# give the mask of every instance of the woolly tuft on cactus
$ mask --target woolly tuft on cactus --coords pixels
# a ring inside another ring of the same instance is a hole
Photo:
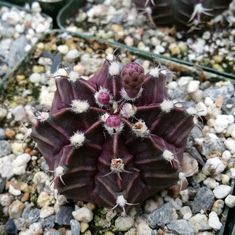
[[[125,211],[129,207],[141,202],[161,190],[176,184],[179,179],[180,165],[188,136],[194,125],[193,117],[181,108],[177,107],[168,98],[165,86],[167,74],[165,69],[158,68],[146,75],[142,66],[134,62],[122,66],[115,61],[106,60],[98,72],[94,74],[90,80],[85,80],[79,77],[75,82],[68,77],[60,77],[56,79],[57,88],[49,116],[45,119],[39,120],[32,132],[32,137],[37,143],[38,148],[45,158],[51,171],[55,173],[55,186],[61,194],[65,195],[68,199],[81,200],[90,202],[110,208],[119,208]]]
[[[156,25],[163,26],[169,26],[174,25],[180,28],[185,28],[185,27],[193,25],[197,26],[203,21],[210,19],[220,14],[229,7],[232,0],[134,0],[134,2],[138,8],[144,10],[146,14]]]

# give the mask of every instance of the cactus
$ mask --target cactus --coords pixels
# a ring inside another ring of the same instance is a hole
[[[232,0],[134,0],[134,2],[139,9],[145,9],[146,14],[151,14],[151,17],[155,24],[159,26],[169,26],[174,25],[180,28],[184,28],[193,24],[199,25],[202,21],[210,19],[215,16],[220,14],[229,7]]]
[[[108,56],[101,68],[88,81],[81,78],[76,80],[63,76],[56,79],[57,88],[50,113],[39,119],[32,132],[32,138],[36,141],[38,148],[45,158],[49,166],[50,170],[54,172],[54,182],[58,192],[70,199],[87,201],[110,208],[119,208],[125,212],[130,206],[141,202],[161,190],[176,184],[179,180],[180,164],[189,133],[194,125],[193,117],[168,99],[165,85],[166,79],[169,74],[168,70],[164,68],[156,68],[145,74],[143,67],[137,63],[133,62],[123,66],[113,57]]]

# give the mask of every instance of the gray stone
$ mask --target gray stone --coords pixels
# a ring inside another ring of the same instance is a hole
[[[166,203],[159,208],[150,213],[151,214],[146,215],[146,218],[147,222],[151,228],[156,228],[157,226],[159,227],[163,227],[167,224],[171,222],[174,218],[175,209],[173,207],[171,203]]]
[[[171,223],[167,225],[167,226],[170,231],[174,232],[174,234],[181,235],[194,235],[194,231],[191,225],[185,220],[181,219],[182,220],[174,220],[170,222]]]
[[[219,96],[223,96],[224,98],[224,100],[230,99],[233,96],[234,92],[234,85],[231,83],[229,83],[225,85],[220,87],[210,87],[204,90],[203,95],[205,97],[209,97],[213,100],[215,101],[218,97]]]
[[[201,210],[205,210],[205,211],[209,210],[212,206],[214,201],[214,195],[212,191],[208,188],[207,187],[203,187],[199,189],[193,201],[192,203],[191,201],[191,205],[193,213],[197,213],[201,211]]]
[[[80,235],[80,226],[79,222],[78,222],[75,220],[71,220],[70,223],[72,235]]]
[[[6,156],[7,155],[11,153],[11,146],[9,142],[5,140],[0,140],[0,157]]]
[[[2,193],[5,187],[6,179],[0,178],[0,195]]]
[[[38,221],[39,221],[40,217],[40,209],[36,208],[32,209],[30,207],[26,207],[23,213],[22,217],[26,219],[25,220],[30,224],[35,223]]]
[[[58,231],[54,229],[50,229],[50,230],[44,232],[44,235],[60,235],[62,234]]]
[[[209,136],[205,138],[203,143],[202,145],[202,149],[201,153],[205,156],[207,157],[214,153],[214,152],[218,152],[217,151],[222,154],[225,150],[225,147],[223,142],[222,139],[218,138],[212,138]]]
[[[70,220],[73,219],[72,213],[74,209],[74,207],[72,206],[64,205],[62,206],[61,206],[56,214],[56,217],[55,222],[60,225],[70,225]]]
[[[3,140],[5,137],[5,132],[3,128],[0,128],[0,140]]]
[[[45,230],[45,228],[50,229],[48,228],[53,228],[55,224],[55,215],[50,215],[52,216],[49,216],[43,219],[42,222],[42,226]]]

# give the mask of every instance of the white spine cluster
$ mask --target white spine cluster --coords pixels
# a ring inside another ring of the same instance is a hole
[[[125,103],[122,108],[121,111],[121,115],[126,118],[129,118],[134,116],[137,110],[136,106],[133,105],[129,103]]]
[[[172,101],[168,100],[164,100],[160,105],[160,107],[163,112],[168,113],[173,109],[174,105],[174,103]]]
[[[86,112],[89,108],[89,103],[85,100],[72,100],[71,106],[71,110],[76,113],[81,113]]]
[[[149,73],[150,75],[156,78],[158,78],[159,77],[160,69],[161,68],[157,67],[152,69],[151,69]]]
[[[164,159],[170,162],[174,160],[174,155],[171,151],[167,150],[164,150],[162,155]]]
[[[128,101],[134,101],[139,98],[142,94],[143,90],[143,88],[141,87],[136,97],[132,98],[128,96],[128,95],[124,88],[121,89],[120,93],[123,99],[127,100]]]
[[[143,120],[139,120],[139,121],[135,123],[132,127],[133,132],[137,135],[135,136],[141,137],[143,138],[148,136],[150,132],[148,128]]]
[[[111,62],[111,63],[109,67],[109,74],[112,76],[121,74],[120,73],[121,67],[119,63],[115,61]]]
[[[76,132],[75,132],[73,136],[70,137],[70,141],[72,145],[76,148],[77,148],[81,147],[84,143],[85,141],[85,137],[84,133],[83,133],[79,131],[78,131]]]
[[[61,182],[65,185],[66,185],[62,177],[65,173],[65,168],[61,166],[58,166],[55,170],[54,172],[55,178],[58,177],[60,178]]]
[[[68,80],[72,82],[73,82],[77,81],[80,77],[80,76],[77,72],[73,71],[72,70],[69,74],[69,76]]]

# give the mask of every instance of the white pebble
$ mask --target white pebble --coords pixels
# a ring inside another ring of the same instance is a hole
[[[0,204],[1,206],[6,207],[10,205],[12,201],[12,197],[8,194],[7,193],[5,194],[1,194],[0,197]]]
[[[73,49],[71,50],[66,54],[65,59],[69,60],[67,61],[72,61],[78,58],[80,54],[78,50],[77,49]]]
[[[208,223],[210,227],[216,230],[220,230],[222,226],[222,223],[220,222],[218,217],[216,213],[212,211],[209,215],[209,218]]]
[[[24,174],[27,166],[27,164],[30,160],[31,158],[29,154],[25,153],[23,154],[22,154],[16,157],[16,158],[13,162],[13,172],[15,175],[19,175]]]
[[[29,78],[30,82],[35,83],[33,84],[37,84],[40,83],[42,78],[41,75],[42,74],[36,73],[32,73]]]
[[[233,115],[217,115],[216,120],[215,118],[214,126],[216,133],[220,133],[224,132],[229,125],[230,124],[234,122],[234,118]]]
[[[200,81],[194,80],[192,81],[190,81],[187,87],[187,91],[188,93],[192,93],[198,90],[199,89]]]
[[[123,217],[119,216],[121,217],[118,217],[115,221],[115,228],[119,231],[126,231],[130,229],[134,224],[134,222],[133,218],[129,216]]]
[[[224,143],[227,149],[231,151],[231,153],[235,154],[235,140],[231,138],[229,138],[225,140]]]
[[[233,195],[228,195],[225,200],[225,204],[230,208],[231,208],[235,207],[235,196]]]
[[[235,179],[235,168],[230,168],[230,175],[232,179]]]
[[[183,217],[183,219],[188,220],[192,217],[192,212],[190,207],[189,206],[185,206],[181,208],[180,211],[180,212]]]
[[[200,116],[206,116],[208,112],[206,105],[202,102],[199,102],[196,106],[197,114]]]
[[[209,175],[207,174],[217,175],[221,173],[225,170],[226,166],[224,164],[218,157],[216,157],[208,159],[202,170],[204,174]]]
[[[214,194],[216,198],[221,199],[226,197],[231,191],[231,187],[227,185],[220,185],[216,187],[213,191]]]
[[[152,234],[152,230],[147,223],[143,221],[144,222],[140,222],[137,227],[137,235],[150,235]]]
[[[65,55],[66,54],[68,53],[69,49],[70,48],[66,45],[59,45],[57,48],[60,53]]]
[[[17,196],[21,195],[21,191],[17,189],[15,189],[11,184],[9,187],[9,193],[15,196]]]
[[[81,207],[83,208],[79,208],[78,210],[72,212],[73,217],[78,221],[84,222],[88,223],[92,221],[93,217],[93,212],[89,209],[85,207]]]

